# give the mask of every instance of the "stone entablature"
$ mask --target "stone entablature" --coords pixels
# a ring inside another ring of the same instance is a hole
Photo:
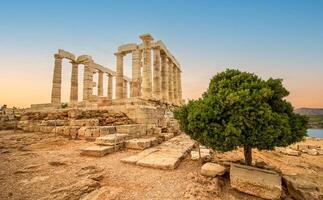
[[[70,105],[74,105],[79,104],[78,89],[79,82],[78,77],[78,65],[84,65],[83,78],[83,102],[96,102],[100,98],[111,100],[113,97],[113,91],[115,91],[115,99],[121,99],[134,97],[138,97],[146,99],[151,99],[166,102],[175,105],[180,105],[182,101],[181,70],[179,63],[166,47],[164,43],[160,40],[155,42],[150,34],[144,34],[139,36],[143,43],[139,44],[127,44],[119,46],[118,50],[115,54],[116,58],[116,72],[97,63],[88,55],[82,55],[77,57],[71,53],[60,49],[54,56],[55,60],[52,89],[51,101],[52,105],[57,105],[61,104],[62,65],[62,59],[68,59],[72,65],[70,96]],[[129,78],[124,75],[123,62],[124,55],[132,53],[132,78]],[[108,75],[107,92],[106,96],[103,94],[104,75]],[[98,73],[98,80],[96,84],[93,80],[93,75]],[[93,95],[93,87],[97,87],[98,95]],[[113,77],[115,80],[115,85],[113,85]]]

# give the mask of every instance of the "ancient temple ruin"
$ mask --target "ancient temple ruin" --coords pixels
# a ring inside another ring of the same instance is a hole
[[[177,106],[182,103],[181,70],[180,65],[173,55],[167,49],[163,42],[159,40],[155,42],[150,34],[144,34],[140,36],[142,43],[138,44],[133,43],[120,46],[115,54],[116,58],[116,70],[114,71],[95,62],[91,56],[87,55],[82,55],[77,57],[71,53],[60,49],[54,56],[55,60],[51,98],[51,104],[46,104],[49,107],[59,107],[62,103],[61,99],[62,71],[62,59],[68,59],[72,65],[70,97],[69,107],[94,105],[107,106],[124,99],[131,99],[152,100]],[[128,54],[132,54],[132,78],[126,77],[124,74],[123,57]],[[83,78],[83,97],[79,99],[78,90],[79,81],[78,78],[78,65],[84,65]],[[93,82],[93,76],[98,72],[98,82]],[[103,85],[107,84],[107,93],[103,95]],[[97,95],[93,94],[93,87],[97,87]],[[107,83],[104,83],[104,75],[108,76]],[[31,105],[35,108],[44,106],[45,104],[41,105]]]

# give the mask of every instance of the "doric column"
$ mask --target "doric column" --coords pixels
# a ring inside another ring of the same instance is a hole
[[[151,35],[147,34],[139,36],[143,42],[143,48],[144,46],[143,53],[143,70],[142,89],[142,96],[145,97],[151,97],[152,95],[152,83],[151,79],[152,79],[151,60],[151,42],[153,39]]]
[[[182,103],[182,92],[181,77],[181,71],[178,67],[178,71],[177,75],[178,79],[177,77],[178,83],[178,97],[179,105],[183,104]]]
[[[160,51],[159,47],[155,47],[154,49],[153,47],[153,96],[158,99],[161,97],[160,90],[161,92],[161,78],[160,61]]]
[[[72,67],[71,81],[70,98],[70,102],[74,102],[74,103],[78,101],[78,63],[74,61],[71,61]]]
[[[172,103],[173,103],[174,96],[172,95],[174,94],[173,91],[173,64],[171,60],[171,59],[168,58],[168,70],[170,71],[168,71],[169,91],[168,89],[169,93],[169,102]]]
[[[168,73],[168,67],[167,58],[165,53],[162,53],[161,56],[161,90],[162,98],[164,101],[168,101],[169,92],[168,91],[169,86]]]
[[[113,77],[111,74],[108,74],[108,80],[107,93],[107,97],[108,99],[112,99],[113,89],[112,81]]]
[[[51,98],[51,102],[55,104],[57,103],[61,103],[61,91],[62,73],[62,58],[60,55],[56,54],[54,56],[55,60],[54,71],[53,75],[52,88]]]
[[[177,88],[178,90],[177,75],[177,67],[174,63],[173,65],[173,97],[174,97],[173,101],[175,105],[178,105],[178,93]]]
[[[116,64],[117,65],[116,68],[116,99],[120,99],[123,98],[123,58],[124,54],[119,52],[117,53],[115,53],[117,59]]]
[[[132,52],[132,87],[131,92],[133,97],[137,97],[140,96],[141,86],[141,62],[142,52],[138,49],[137,49]]]
[[[129,82],[130,88],[130,97],[133,97],[133,82],[131,81]]]
[[[84,69],[83,86],[83,100],[87,101],[91,99],[92,98],[93,90],[93,72],[94,72],[92,68],[92,64],[91,62],[88,62],[84,63]]]
[[[128,83],[127,85],[128,81],[127,80],[123,80],[123,98],[128,98]]]
[[[98,96],[103,96],[103,72],[99,70],[98,75]]]

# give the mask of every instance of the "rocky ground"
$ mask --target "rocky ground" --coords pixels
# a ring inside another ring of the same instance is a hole
[[[80,149],[93,144],[84,140],[72,140],[53,134],[0,131],[0,199],[247,199],[260,199],[231,189],[227,174],[218,178],[207,178],[199,174],[201,165],[198,161],[193,161],[188,157],[174,170],[164,170],[154,169],[123,163],[119,161],[141,151],[127,150],[114,153],[101,158],[80,156]],[[275,151],[262,152],[254,151],[254,159],[258,165],[265,164],[272,167],[283,174],[313,176],[320,178],[323,173],[323,155],[314,156],[305,154],[298,156],[285,155]],[[221,162],[234,161],[241,161],[243,155],[241,150],[221,154],[215,154],[214,160]],[[323,141],[310,140],[305,142],[323,146]],[[283,198],[288,199],[288,195],[283,194]]]

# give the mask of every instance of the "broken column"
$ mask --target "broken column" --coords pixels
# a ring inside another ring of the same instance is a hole
[[[140,36],[140,40],[141,38],[143,42],[143,70],[142,89],[142,96],[145,97],[151,97],[152,95],[152,83],[151,78],[152,80],[151,61],[151,42],[153,39],[151,35],[149,34],[145,34]]]
[[[131,92],[133,97],[136,97],[140,96],[141,86],[141,52],[139,49],[135,49],[137,50],[132,51],[132,87]]]
[[[54,72],[53,76],[52,89],[51,99],[51,103],[56,104],[61,103],[61,91],[62,73],[62,58],[60,55],[56,54],[54,55],[55,61]]]
[[[74,61],[71,61],[72,67],[71,83],[70,96],[70,102],[73,103],[77,102],[78,100],[78,63]]]
[[[108,73],[108,80],[107,93],[107,97],[108,99],[112,99],[112,97],[113,91],[112,93],[113,89],[112,80],[113,76],[112,75]]]
[[[161,95],[160,96],[161,84],[161,79],[160,62],[160,51],[159,47],[155,47],[154,49],[153,47],[153,96],[158,99],[159,99]]]
[[[116,53],[115,54],[117,58],[116,69],[116,99],[120,99],[123,98],[123,58],[124,54],[120,52]]]

